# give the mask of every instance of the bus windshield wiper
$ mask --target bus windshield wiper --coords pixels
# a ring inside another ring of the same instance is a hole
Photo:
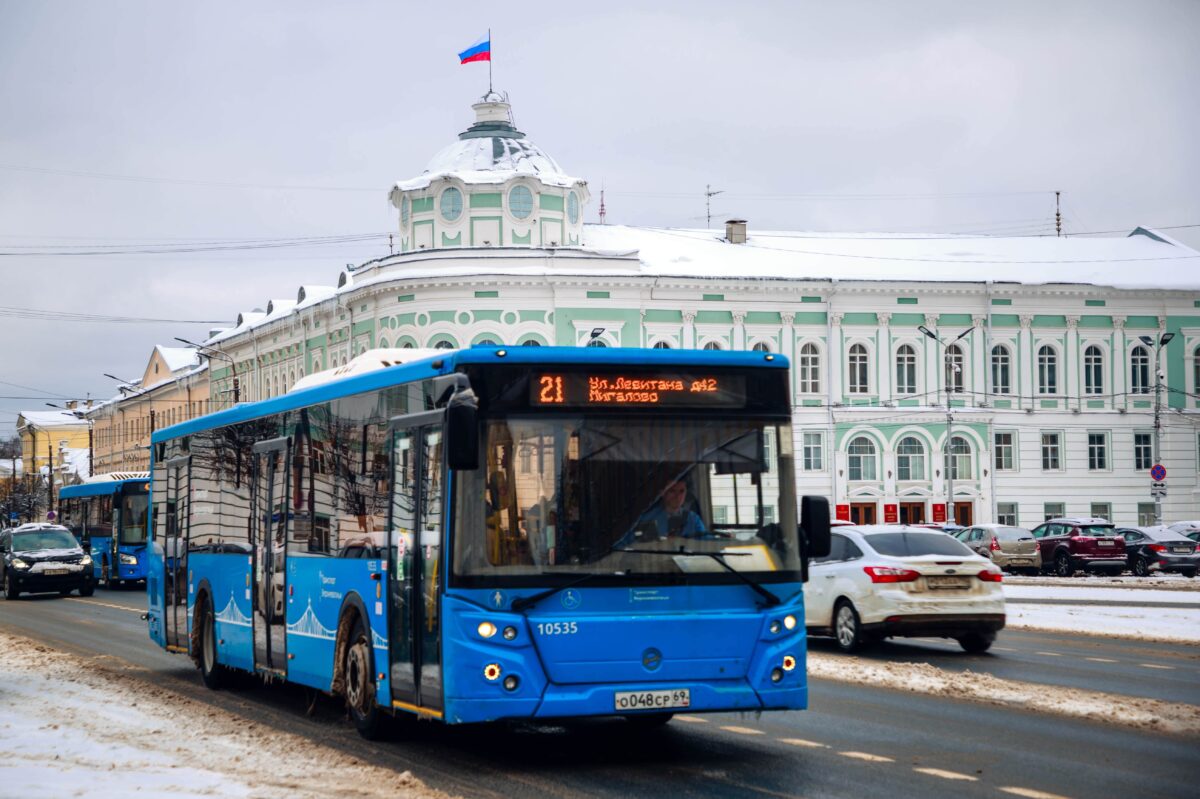
[[[521,612],[535,605],[542,600],[559,592],[581,584],[597,576],[600,573],[585,573],[574,580],[563,585],[550,588],[536,594],[515,599],[512,604],[512,611]],[[553,575],[553,572],[542,572],[543,575]]]
[[[641,554],[668,555],[709,556],[727,571],[733,574],[748,585],[766,601],[767,607],[779,606],[783,602],[778,596],[741,572],[730,566],[725,560],[728,554],[717,552],[698,552],[681,547],[676,550],[635,549],[614,547],[611,551]],[[743,556],[749,553],[732,553],[736,556]]]

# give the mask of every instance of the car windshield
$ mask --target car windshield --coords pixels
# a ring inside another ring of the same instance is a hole
[[[1078,528],[1078,534],[1082,536],[1105,537],[1112,537],[1118,535],[1116,527],[1108,525],[1083,525]]]
[[[959,541],[949,536],[922,532],[891,532],[870,534],[866,536],[867,543],[881,555],[896,557],[906,557],[932,555],[943,555],[960,557],[974,555],[972,551]]]
[[[1028,539],[1032,539],[1033,535],[1031,531],[1015,527],[998,527],[993,530],[996,539],[1004,541],[1014,541]]]
[[[122,500],[121,509],[121,524],[120,541],[124,544],[144,544],[147,539],[147,523],[148,493],[125,495]]]
[[[487,423],[484,468],[455,474],[458,482],[454,562],[456,575],[468,577],[529,576],[591,572],[625,575],[702,574],[730,577],[710,553],[718,554],[736,571],[762,573],[763,579],[798,579],[799,557],[790,425],[746,419],[557,416],[492,420]]]
[[[12,536],[12,548],[14,552],[25,552],[50,549],[73,549],[79,545],[69,531],[63,528],[21,532],[15,532]]]

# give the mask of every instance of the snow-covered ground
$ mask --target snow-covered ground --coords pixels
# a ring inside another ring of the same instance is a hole
[[[1023,576],[1006,574],[1003,581],[1007,585],[1028,585],[1074,587],[1105,587],[1131,589],[1146,589],[1200,592],[1200,578],[1187,578],[1179,574],[1153,574],[1143,578],[1130,575],[1110,576],[1079,573],[1074,576],[1065,578],[1053,576]]]
[[[1020,581],[1006,577],[1003,585],[1006,601],[1007,626],[1012,628],[1035,629],[1150,640],[1200,643],[1200,592],[1176,589],[1181,582],[1191,585],[1196,581],[1180,578],[1174,581],[1162,580],[1157,584],[1140,581],[1130,585],[1113,585],[1111,581],[1122,578],[1108,578],[1082,582],[1073,579]],[[1189,606],[1164,608],[1164,604]]]
[[[133,795],[181,798],[188,797],[346,797],[428,799],[444,795],[427,788],[408,772],[399,773],[365,764],[345,754],[300,737],[269,728],[143,682],[118,677],[96,668],[95,662],[54,650],[33,641],[0,631],[0,797],[125,797]]]

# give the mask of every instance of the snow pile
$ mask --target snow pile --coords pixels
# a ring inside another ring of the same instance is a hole
[[[242,719],[230,713],[136,680],[106,673],[89,660],[60,652],[24,638],[0,632],[0,701],[5,709],[0,721],[0,796],[125,797],[135,793],[169,798],[286,796],[290,799],[329,797],[442,797],[411,775],[367,765],[352,757],[303,738]]]
[[[1039,586],[1053,586],[1074,588],[1095,587],[1130,589],[1153,589],[1159,591],[1200,591],[1200,578],[1187,578],[1180,574],[1172,573],[1154,573],[1146,577],[1138,577],[1129,575],[1113,576],[1080,573],[1072,577],[1042,576],[1031,577],[1005,574],[1004,585]],[[1161,601],[1178,601],[1166,594]]]
[[[1024,582],[1006,577],[1003,588],[1006,599],[1007,625],[1012,628],[1058,631],[1144,640],[1200,643],[1200,592],[1194,590],[1195,580],[1174,576],[1178,579],[1153,582],[1136,578],[1122,582],[1120,577],[1085,581],[1070,578],[1029,580]]]
[[[925,663],[882,663],[855,657],[834,656],[808,652],[808,676],[816,678],[861,684],[1034,711],[1105,722],[1143,730],[1191,736],[1200,735],[1200,706],[1142,698],[1135,698],[1057,686],[1051,692],[1043,685],[1023,683],[972,672],[949,672]]]

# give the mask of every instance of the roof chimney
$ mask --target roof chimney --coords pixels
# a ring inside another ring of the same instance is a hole
[[[75,410],[78,406],[78,402],[75,400],[69,400],[65,403],[67,410]]]
[[[726,220],[726,240],[735,244],[742,244],[746,242],[747,236],[747,220],[737,219]]]

